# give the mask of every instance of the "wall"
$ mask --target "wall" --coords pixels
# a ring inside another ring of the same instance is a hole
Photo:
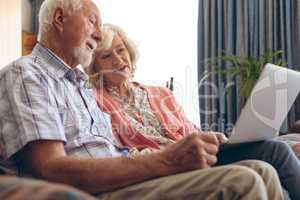
[[[0,3],[0,59],[0,68],[1,68],[13,60],[17,58],[21,55],[21,2],[24,0],[1,0]]]
[[[197,36],[198,0],[181,1],[167,0],[153,0],[149,1],[133,0],[128,1],[112,0],[97,0],[96,3],[101,11],[103,23],[112,23],[121,26],[137,44],[140,52],[140,57],[137,63],[137,70],[135,74],[134,80],[146,84],[163,86],[174,76],[174,91],[173,93],[177,100],[183,107],[188,118],[198,125],[200,125],[198,96],[197,63]]]
[[[22,29],[23,31],[32,32],[31,22],[32,20],[32,11],[31,4],[29,0],[21,0],[22,2]]]

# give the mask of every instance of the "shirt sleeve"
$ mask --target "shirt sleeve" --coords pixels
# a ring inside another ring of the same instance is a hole
[[[54,93],[47,81],[41,73],[31,68],[27,69],[27,67],[15,66],[5,74],[5,78],[2,78],[1,82],[5,85],[7,95],[6,99],[9,103],[9,107],[7,115],[3,121],[2,119],[2,128],[1,132],[2,140],[1,142],[4,150],[4,157],[8,158],[17,152],[29,142],[37,140],[55,140],[66,141],[66,139],[59,111],[55,103],[55,98]]]

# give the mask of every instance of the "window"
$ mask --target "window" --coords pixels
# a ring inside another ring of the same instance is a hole
[[[1,0],[0,3],[0,21],[1,27],[0,38],[0,69],[8,64],[13,60],[21,56],[21,5],[21,1],[17,1]]]
[[[199,113],[197,83],[197,30],[198,0],[192,0],[185,1],[181,0],[153,0],[149,1],[143,0],[129,0],[125,1],[117,0],[96,0],[101,12],[103,23],[112,23],[120,26],[126,31],[130,38],[137,42],[140,53],[140,57],[137,65],[137,69],[134,80],[146,84],[165,86],[167,81],[174,76],[174,94],[179,103],[182,105],[189,119],[199,126]]]

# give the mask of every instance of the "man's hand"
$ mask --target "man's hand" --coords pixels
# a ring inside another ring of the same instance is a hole
[[[228,138],[223,134],[225,133],[211,131],[207,132],[200,131],[195,133],[196,134],[211,134],[216,136],[219,142],[219,144],[224,144],[228,142],[229,141]]]
[[[229,141],[227,137],[222,133],[218,132],[210,132],[211,135],[211,133],[216,135],[220,144],[224,144],[228,142]]]
[[[171,145],[161,152],[164,156],[167,164],[176,171],[178,172],[196,169],[202,169],[207,168],[215,164],[217,160],[216,154],[218,153],[218,149],[220,144],[220,140],[216,134],[210,134],[204,133],[206,134],[192,134],[183,139],[175,144]]]

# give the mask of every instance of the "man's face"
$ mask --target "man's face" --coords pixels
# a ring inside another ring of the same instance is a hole
[[[70,54],[66,58],[71,59],[66,63],[72,63],[70,64],[76,66],[79,64],[85,66],[89,65],[92,59],[93,52],[97,46],[101,39],[101,22],[100,13],[96,5],[89,0],[83,0],[83,7],[78,11],[71,13],[67,13],[67,16],[62,17],[65,20],[63,24],[64,24],[62,36],[63,48],[64,53]]]

